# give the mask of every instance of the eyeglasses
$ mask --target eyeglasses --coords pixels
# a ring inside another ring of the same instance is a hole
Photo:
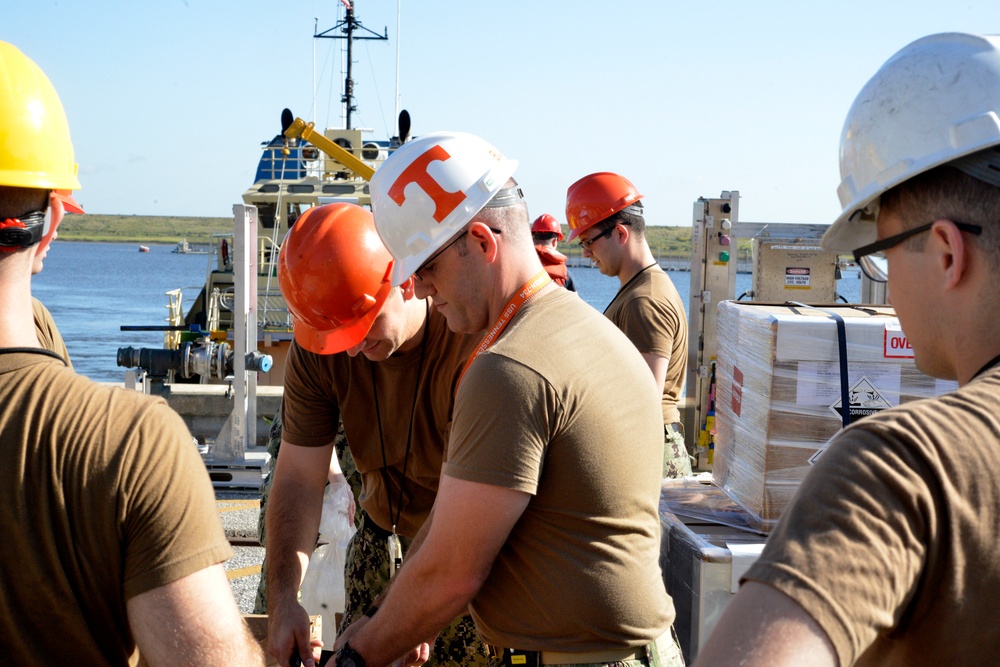
[[[430,257],[414,271],[413,276],[419,281],[423,281],[423,277],[419,276],[421,272],[426,272],[430,271],[435,260],[467,234],[469,230],[466,228],[459,234],[439,250]],[[496,235],[501,235],[501,230],[490,227],[489,229]]]
[[[589,239],[580,239],[579,246],[589,250],[593,243],[610,234],[619,226],[617,224],[609,228]],[[619,224],[627,226],[627,223],[620,222]]]
[[[869,279],[875,282],[884,283],[888,281],[888,263],[885,255],[885,251],[916,235],[930,230],[936,220],[931,222],[880,240],[874,243],[863,246],[853,251],[855,261]],[[982,234],[982,226],[952,221],[960,231],[976,235]]]

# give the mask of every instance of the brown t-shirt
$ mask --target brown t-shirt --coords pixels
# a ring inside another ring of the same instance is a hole
[[[400,488],[403,492],[397,531],[402,535],[413,538],[428,515],[436,495],[458,375],[477,341],[473,337],[449,331],[445,318],[432,308],[428,320],[425,356],[421,369],[420,346],[404,354],[396,354],[381,362],[372,362],[360,354],[353,358],[346,353],[317,355],[292,344],[286,364],[282,416],[284,442],[301,446],[324,446],[333,442],[341,416],[351,453],[364,482],[360,505],[382,529],[392,530],[393,522],[389,510],[390,496],[394,515],[400,511]],[[414,404],[418,371],[422,379]],[[413,431],[410,437],[411,412],[413,416]],[[375,400],[375,387],[378,391],[378,409]],[[410,438],[409,457],[405,453]]]
[[[72,369],[72,366],[67,348],[50,312],[38,299],[32,297],[32,304],[36,333],[41,347],[56,353],[64,359],[68,367]]]
[[[671,280],[658,266],[652,266],[638,274],[622,288],[606,309],[605,314],[617,327],[623,331],[639,352],[668,358],[668,368],[662,392],[663,424],[681,421],[678,405],[682,395],[687,369],[688,333],[683,302]]]
[[[1000,651],[1000,627],[996,622],[1000,573],[1000,368],[995,368],[957,391],[934,399],[915,401],[867,417],[839,434],[804,481],[794,501],[766,545],[761,557],[744,577],[772,585],[798,602],[820,624],[835,645],[840,664],[921,667],[995,665]]]
[[[489,644],[532,650],[587,651],[644,645],[667,630],[675,617],[672,601],[665,591],[659,566],[660,532],[658,513],[663,434],[657,389],[646,364],[621,332],[575,295],[560,289],[530,300],[492,347],[473,361],[459,387],[445,473],[455,478],[518,490],[533,495],[494,562],[488,578],[470,605],[478,629]],[[537,342],[559,340],[558,348]]]
[[[126,600],[228,559],[232,554],[217,514],[212,487],[203,463],[181,418],[161,399],[94,383],[47,356],[31,353],[0,353],[0,533],[4,544],[0,550],[0,646],[4,664],[25,665],[54,661],[91,665],[124,665],[137,660],[126,614]]]

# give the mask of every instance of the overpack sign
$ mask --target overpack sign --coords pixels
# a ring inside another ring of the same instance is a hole
[[[862,417],[876,413],[892,406],[881,394],[878,389],[863,375],[849,390],[849,411],[851,422]],[[842,401],[839,399],[829,407],[834,413],[843,419],[843,412]]]

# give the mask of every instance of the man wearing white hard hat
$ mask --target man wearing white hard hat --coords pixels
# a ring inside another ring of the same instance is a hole
[[[406,663],[419,663],[426,653],[425,643],[459,611],[468,607],[491,654],[491,664],[571,664],[682,665],[680,650],[670,631],[675,612],[660,575],[658,505],[663,434],[658,392],[643,359],[613,323],[550,280],[533,248],[527,207],[512,176],[517,164],[478,137],[457,132],[427,135],[403,146],[378,169],[371,183],[376,228],[395,259],[393,282],[399,284],[414,275],[417,295],[429,297],[454,331],[486,333],[460,376],[447,454],[434,507],[411,554],[373,616],[352,627],[339,641],[338,665],[382,665],[404,656]],[[565,347],[562,355],[537,345],[537,341],[558,338]]]
[[[361,520],[346,553],[344,626],[374,611],[373,600],[384,588],[431,510],[437,489],[457,378],[477,339],[450,331],[444,318],[425,300],[414,298],[413,280],[395,287],[390,284],[392,259],[377,235],[370,210],[348,203],[333,203],[311,208],[298,219],[282,244],[278,273],[280,287],[293,318],[295,340],[287,355],[281,416],[281,441],[266,513],[269,650],[282,666],[295,653],[305,667],[315,663],[308,641],[309,618],[297,597],[319,528],[326,480],[345,483],[333,447],[341,421],[361,482]],[[472,620],[462,612],[432,646],[430,660],[439,667],[470,667],[487,663]],[[333,613],[322,620],[334,626]]]
[[[699,657],[702,665],[905,665],[909,667],[953,665],[995,665],[1000,651],[1000,628],[993,620],[1000,591],[1000,455],[1000,331],[996,326],[1000,280],[1000,38],[943,33],[917,40],[890,58],[861,91],[847,117],[841,141],[841,214],[822,239],[825,249],[852,254],[871,279],[888,283],[888,293],[923,373],[959,382],[957,391],[869,416],[839,433],[809,475]]]

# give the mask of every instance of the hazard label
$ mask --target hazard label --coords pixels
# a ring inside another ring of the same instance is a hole
[[[865,377],[861,377],[849,390],[849,399],[850,403],[848,407],[851,421],[876,413],[892,406],[882,395],[880,391]],[[842,401],[839,399],[829,407],[834,413],[843,419],[843,410]]]
[[[785,284],[786,288],[808,288],[810,285],[810,269],[806,267],[787,267],[785,275]]]
[[[807,462],[809,466],[815,465],[826,451],[831,444],[836,435],[829,439],[814,452],[809,458]]]
[[[897,319],[897,321],[888,322],[885,326],[884,341],[884,358],[914,358],[914,354],[912,346],[908,339],[902,331]]]

